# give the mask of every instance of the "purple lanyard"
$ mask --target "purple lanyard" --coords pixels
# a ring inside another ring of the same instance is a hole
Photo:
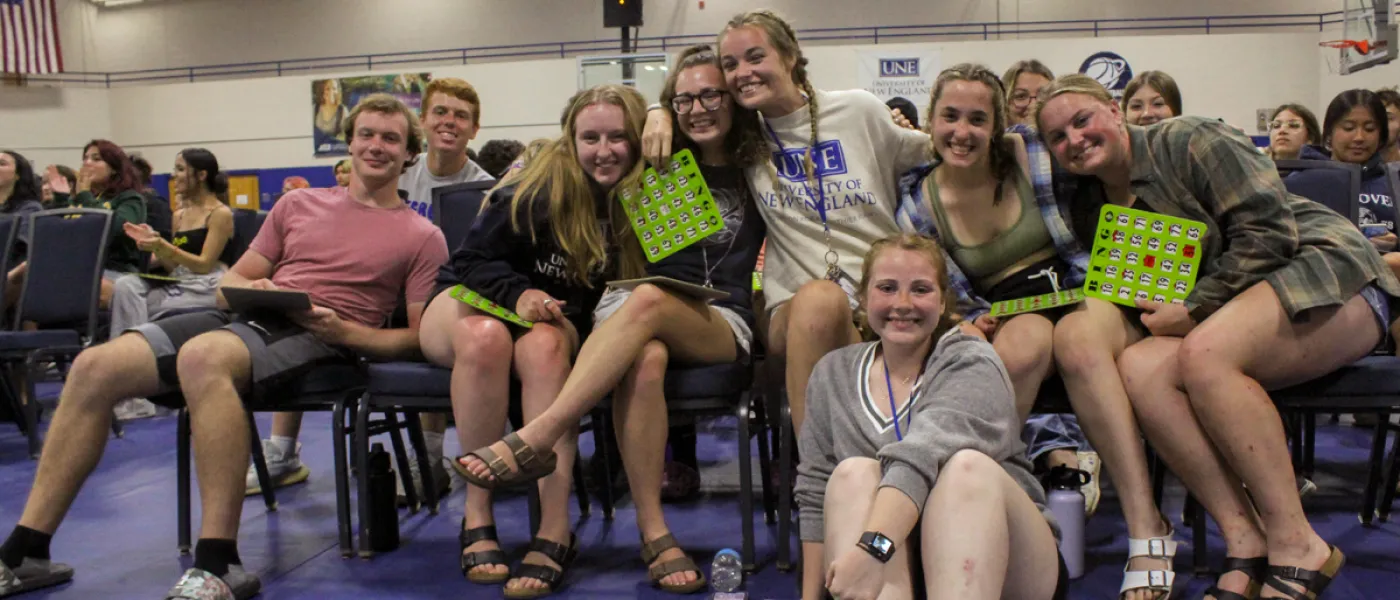
[[[894,397],[891,379],[887,361],[882,356],[882,362],[887,386],[888,396],[891,408],[891,417],[893,421],[896,434],[898,441],[902,441],[903,437],[899,422],[896,403]],[[912,427],[912,402],[914,399],[914,387],[911,386],[909,401],[909,412],[908,419],[909,427]],[[917,386],[918,377],[916,375],[915,382]],[[919,374],[922,375],[922,366]]]
[[[817,180],[818,192],[813,198],[824,229],[825,243],[828,249],[824,257],[827,264],[827,278],[835,282],[840,270],[838,264],[839,256],[834,250],[831,243],[831,232],[828,221],[825,206],[824,178],[814,163],[813,172]],[[786,155],[786,149],[769,123],[763,119],[763,124],[773,142],[779,150],[777,167],[782,167],[781,162]],[[804,186],[812,197],[809,180]],[[803,171],[804,179],[806,174],[804,167]],[[815,147],[808,149],[815,152]]]

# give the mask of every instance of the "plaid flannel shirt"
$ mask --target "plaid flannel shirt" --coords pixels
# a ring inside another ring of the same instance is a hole
[[[1035,195],[1036,203],[1059,256],[1070,268],[1070,273],[1063,274],[1062,287],[1066,289],[1082,285],[1088,269],[1089,255],[1079,241],[1070,225],[1069,209],[1057,201],[1054,177],[1054,166],[1048,151],[1034,130],[1024,125],[1016,125],[1006,130],[1009,135],[1018,135],[1024,140],[1029,160],[1030,179]],[[939,238],[936,222],[924,197],[924,182],[941,162],[936,159],[931,163],[917,167],[902,175],[899,180],[900,200],[896,212],[896,219],[902,230]],[[975,291],[971,282],[944,249],[944,257],[949,273],[950,285],[956,299],[956,309],[965,319],[972,320],[990,311],[990,303]]]

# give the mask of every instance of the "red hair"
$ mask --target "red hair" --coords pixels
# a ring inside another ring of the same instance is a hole
[[[96,139],[89,142],[83,149],[83,155],[86,156],[89,150],[96,147],[102,159],[108,166],[111,173],[107,181],[103,183],[102,195],[114,195],[129,191],[140,191],[143,186],[139,172],[127,153],[119,145],[104,139]]]
[[[302,189],[311,187],[309,181],[300,176],[291,176],[284,179],[284,187],[289,185],[294,189]]]

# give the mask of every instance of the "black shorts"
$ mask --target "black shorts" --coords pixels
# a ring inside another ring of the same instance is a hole
[[[1070,272],[1070,266],[1057,255],[1028,266],[1010,275],[990,288],[982,297],[991,303],[1053,293],[1055,289],[1048,277],[1038,276],[1046,269],[1052,269],[1061,276],[1067,276]],[[1054,322],[1074,308],[1072,305],[1037,311],[1035,312]]]
[[[176,366],[178,350],[187,342],[203,334],[225,329],[238,336],[248,349],[251,358],[252,390],[254,398],[295,380],[314,368],[331,365],[355,365],[356,357],[346,348],[326,344],[282,315],[259,315],[248,317],[216,311],[178,315],[144,324],[127,330],[142,334],[156,356],[158,373],[162,388],[160,394],[150,399],[155,403],[172,408],[181,408],[185,401],[179,393],[179,381]]]

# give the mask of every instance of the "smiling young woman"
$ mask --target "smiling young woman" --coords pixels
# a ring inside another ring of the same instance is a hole
[[[1272,164],[1241,133],[1215,120],[1183,116],[1147,128],[1125,125],[1120,110],[1099,84],[1084,76],[1070,74],[1052,83],[1036,116],[1044,137],[1060,164],[1077,177],[1063,188],[1086,230],[1106,202],[1203,222],[1208,229],[1200,241],[1202,269],[1184,305],[1140,301],[1131,322],[1111,306],[1121,324],[1112,335],[1129,341],[1116,358],[1128,398],[1151,444],[1221,525],[1231,559],[1211,595],[1256,593],[1262,585],[1268,597],[1319,596],[1344,562],[1343,554],[1316,535],[1302,509],[1279,416],[1266,391],[1320,377],[1373,351],[1391,323],[1390,310],[1400,285],[1370,243],[1342,216],[1315,202],[1288,193]]]

